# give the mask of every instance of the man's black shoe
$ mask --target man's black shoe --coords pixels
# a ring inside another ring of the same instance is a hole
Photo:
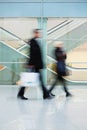
[[[27,100],[29,99],[23,96],[16,96],[19,98],[23,100]]]
[[[53,99],[54,97],[50,95],[42,97],[45,99]]]
[[[54,97],[56,96],[52,93],[49,94]]]
[[[66,97],[72,97],[72,94],[70,93],[66,93]]]

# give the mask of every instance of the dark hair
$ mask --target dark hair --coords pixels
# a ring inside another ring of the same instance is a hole
[[[37,33],[42,30],[40,29],[34,29],[35,30],[32,32]]]

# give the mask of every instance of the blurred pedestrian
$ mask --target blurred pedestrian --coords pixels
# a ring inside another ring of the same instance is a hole
[[[33,33],[34,37],[27,43],[30,45],[30,55],[29,53],[30,59],[28,61],[27,65],[29,69],[34,69],[35,72],[39,73],[39,77],[41,84],[42,91],[43,93],[43,97],[44,99],[49,98],[51,98],[51,96],[48,91],[44,84],[43,79],[42,71],[41,71],[44,67],[43,58],[42,57],[42,53],[40,45],[41,44],[39,38],[41,38],[41,30],[39,29],[35,29]],[[25,87],[21,87],[18,93],[18,97],[20,97],[22,99],[28,100],[26,99],[28,98],[24,97]]]
[[[57,82],[61,82],[63,86],[63,90],[65,91],[66,95],[66,97],[71,96],[72,96],[68,90],[68,87],[67,89],[65,78],[64,80],[63,76],[67,76],[66,66],[65,61],[67,57],[67,56],[64,50],[63,49],[63,42],[60,41],[60,42],[55,43],[54,47],[55,46],[54,54],[57,61],[57,76],[54,82],[49,90],[50,94],[55,87],[57,83]]]

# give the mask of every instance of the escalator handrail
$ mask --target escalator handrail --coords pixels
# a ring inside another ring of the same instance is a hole
[[[53,43],[54,42],[53,38],[52,41],[50,38],[51,42],[49,44]],[[56,41],[58,38],[55,38]],[[86,20],[86,22],[87,22],[87,21]]]
[[[83,81],[71,80],[65,77],[62,77],[69,82],[76,83],[87,83],[87,81]],[[49,68],[47,68],[49,71],[57,75],[58,74]]]
[[[72,70],[78,71],[83,70],[87,70],[87,68],[76,68],[66,65],[67,69]],[[54,61],[56,64],[57,61],[50,56],[47,55],[47,57]],[[74,62],[69,62],[72,64]],[[78,63],[80,62],[75,62]],[[87,62],[85,62],[86,63],[87,65]]]
[[[9,47],[14,50],[18,53],[19,53],[24,56],[28,58],[30,57],[22,53],[16,49],[11,46],[10,46],[4,42],[2,41],[0,41],[1,43],[8,47]]]
[[[55,28],[68,21],[69,20],[66,20],[57,25],[48,30],[47,29],[47,34],[52,30],[56,29]]]
[[[66,20],[57,25],[47,31],[48,32],[52,30],[58,26],[66,22],[67,21],[69,20]]]
[[[25,44],[28,43],[16,35],[5,29],[1,27],[0,28],[0,29],[4,31],[13,36],[24,42]]]
[[[4,66],[2,67],[4,68],[0,69],[0,71],[2,71],[8,67]]]
[[[73,21],[74,20],[68,22],[68,21],[63,22],[55,27],[54,29],[53,27],[53,31],[49,32],[47,32],[47,35],[49,35],[56,31],[57,30],[62,29],[60,28],[64,27]],[[64,23],[65,23],[65,24],[64,25]],[[62,26],[62,24],[63,24],[63,25]],[[56,29],[56,27],[57,27],[57,28]]]

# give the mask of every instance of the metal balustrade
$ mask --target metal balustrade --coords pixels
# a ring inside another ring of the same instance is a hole
[[[6,45],[12,48],[13,49],[18,50],[21,54],[25,54],[26,56],[26,53],[27,49],[25,51],[25,45],[26,47],[27,48],[29,48],[29,45],[24,41],[23,40],[12,33],[8,31],[3,28],[0,28],[0,41]],[[22,53],[20,49],[22,48]],[[24,52],[23,50],[24,47]]]

